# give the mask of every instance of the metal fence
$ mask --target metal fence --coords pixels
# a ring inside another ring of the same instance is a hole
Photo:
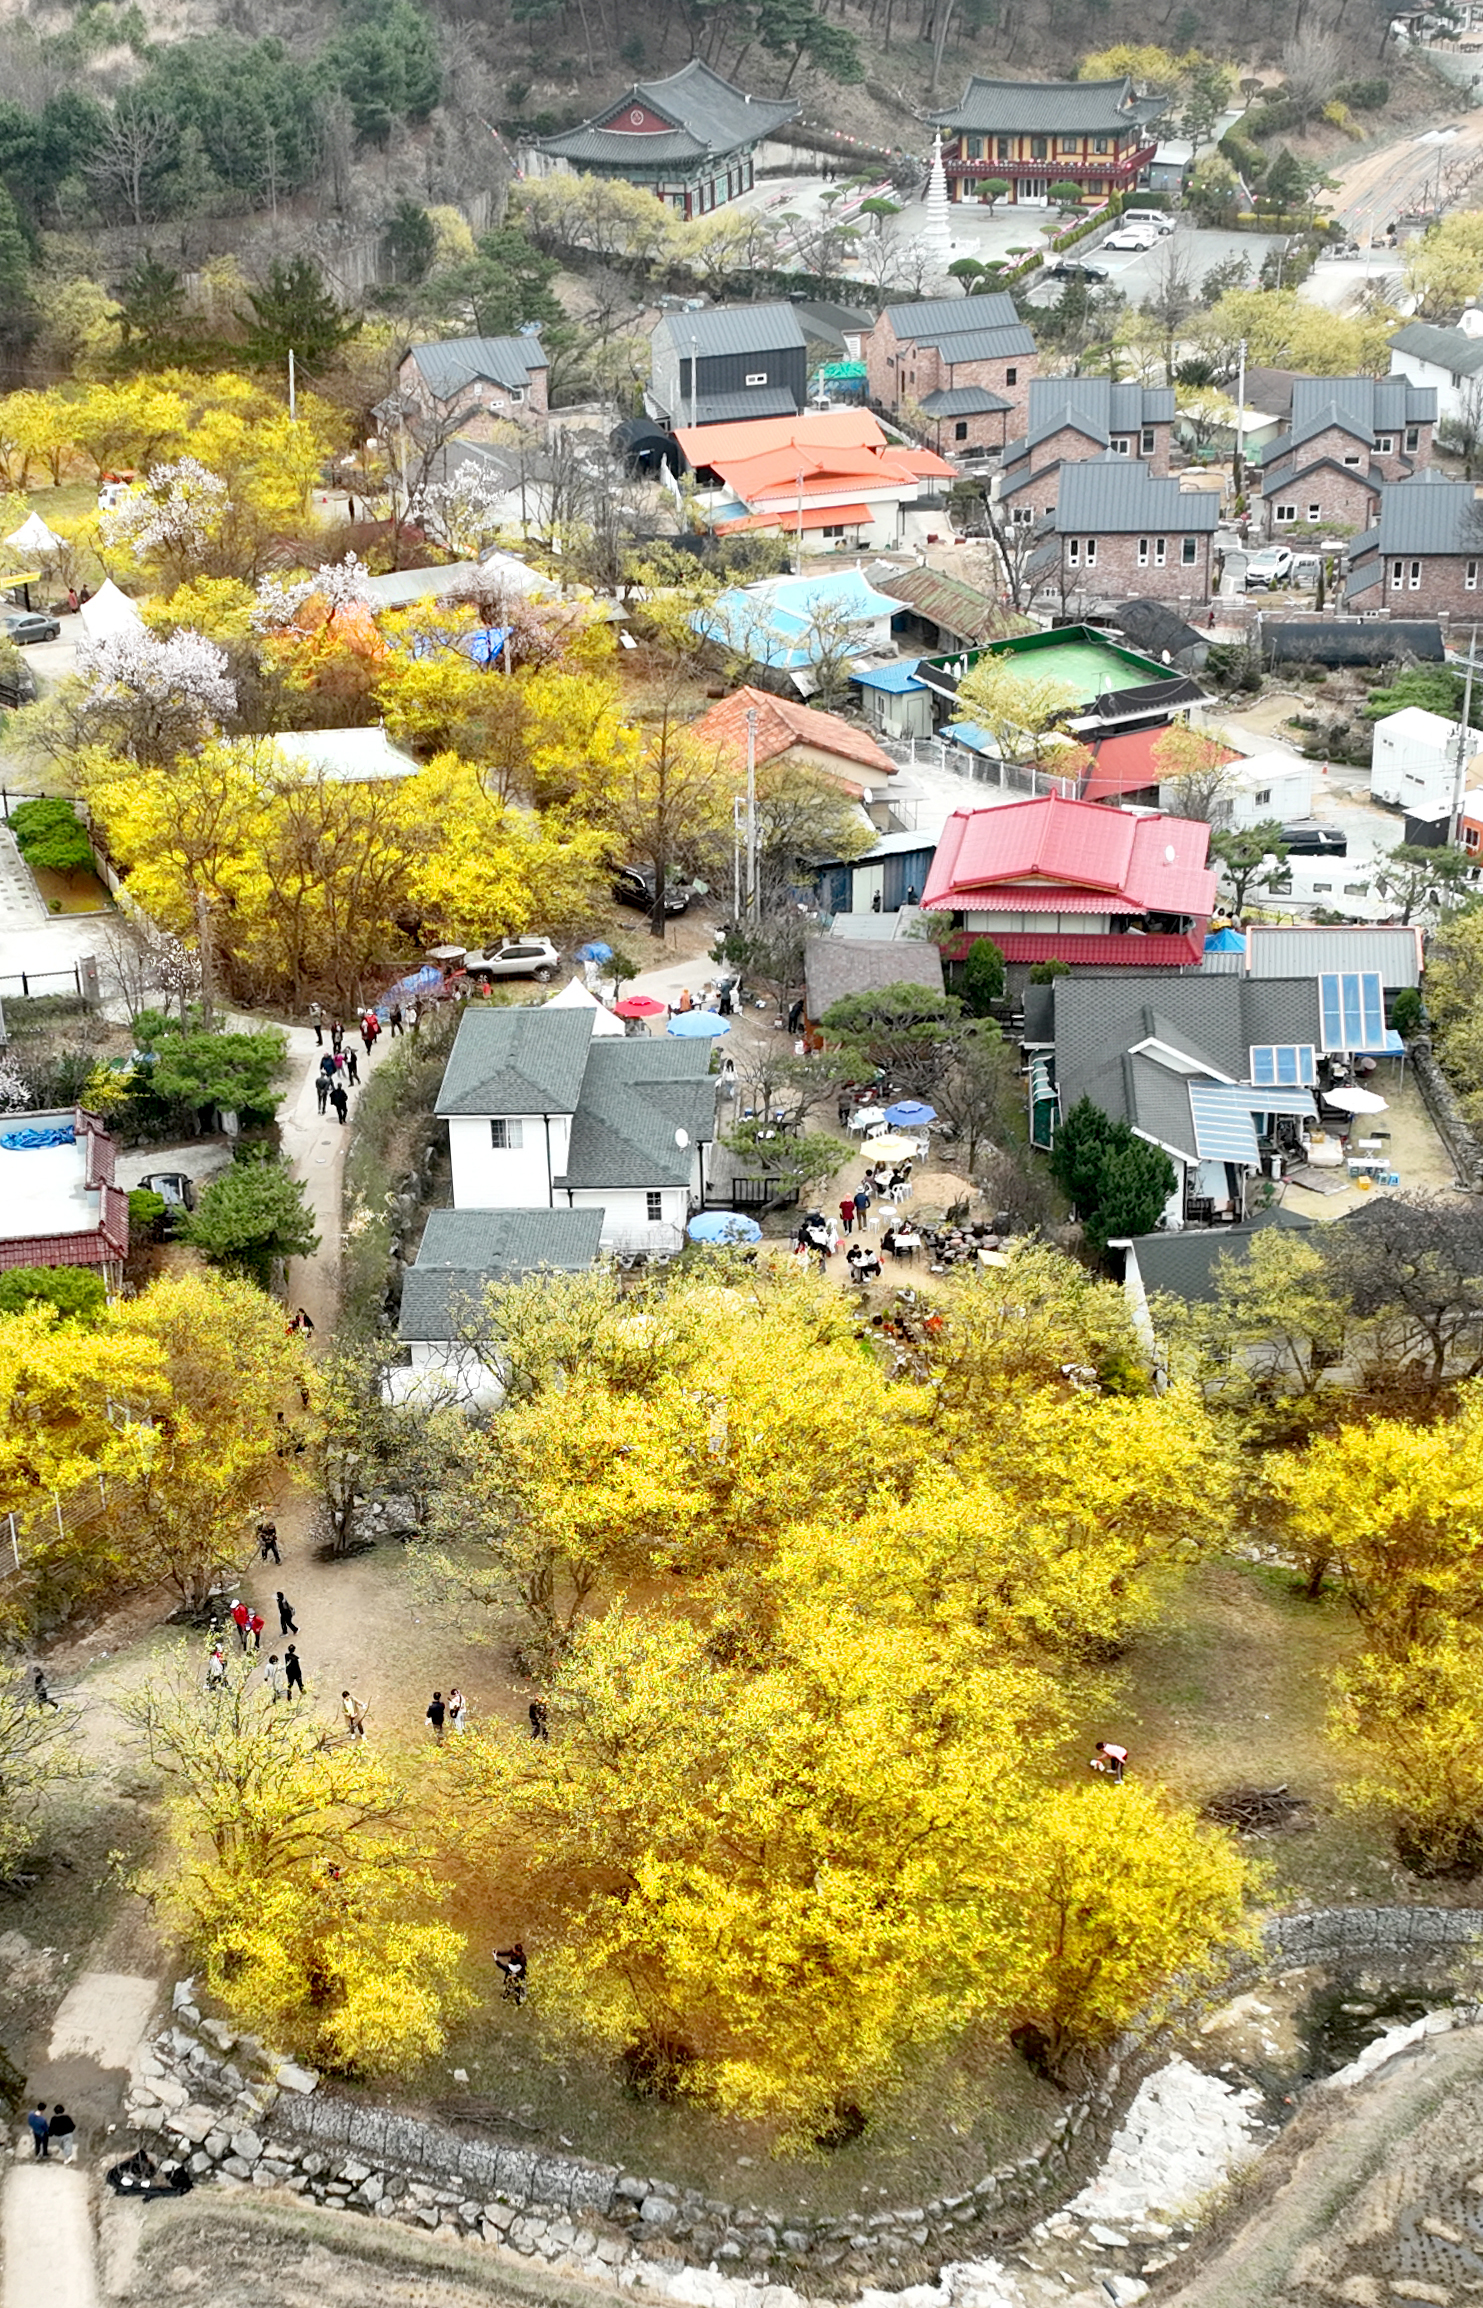
[[[906,767],[923,764],[963,778],[967,782],[1034,797],[1078,798],[1076,780],[1054,777],[1038,768],[995,759],[941,738],[913,738],[885,744],[888,751]]]

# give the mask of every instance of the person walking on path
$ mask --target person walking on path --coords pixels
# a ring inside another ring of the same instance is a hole
[[[59,2141],[61,2160],[64,2165],[70,2165],[75,2161],[77,2128],[74,2120],[67,2112],[64,2103],[57,2103],[53,2108],[48,2127],[49,2141]]]
[[[248,1605],[239,1598],[232,1608],[230,1616],[238,1631],[240,1647],[244,1653],[248,1646],[248,1630],[251,1616]]]
[[[348,1095],[346,1090],[337,1080],[330,1093],[330,1100],[336,1111],[338,1122],[342,1127],[346,1125],[348,1108]]]
[[[435,1740],[438,1744],[442,1744],[447,1710],[441,1692],[435,1691],[426,1712],[426,1720],[432,1731]]]
[[[323,1014],[321,1006],[316,1002],[311,1002],[309,1006],[309,1016],[315,1035],[316,1045],[323,1048]]]
[[[261,1561],[266,1562],[271,1554],[273,1561],[281,1566],[281,1557],[275,1523],[268,1519],[263,1519],[256,1525],[256,1534],[258,1541]]]
[[[337,1017],[331,1023],[331,1048],[337,1054],[342,1050],[344,1039],[344,1029],[343,1022]]]
[[[871,1197],[868,1188],[863,1184],[856,1190],[852,1198],[854,1214],[857,1224],[863,1229],[866,1223]]]
[[[286,1685],[284,1669],[277,1654],[270,1654],[265,1673],[266,1681],[275,1704],[285,1697]]]
[[[33,2156],[38,2159],[47,2159],[50,2130],[45,2101],[40,2101],[28,2115],[27,2121],[33,2140]]]
[[[352,1739],[364,1739],[365,1702],[348,1690],[342,1691],[342,1708],[346,1721],[348,1737]]]
[[[349,1082],[352,1087],[359,1087],[359,1060],[355,1051],[351,1049],[345,1052],[346,1068]]]
[[[466,1703],[463,1695],[457,1687],[452,1687],[449,1693],[447,1703],[448,1726],[455,1732],[460,1734],[465,1730],[466,1710]]]
[[[276,1600],[280,1622],[280,1633],[284,1635],[296,1635],[298,1631],[293,1607],[282,1591],[276,1591]]]
[[[518,2007],[525,1998],[528,1963],[522,1943],[517,1941],[511,1948],[494,1950],[494,1963],[504,1976],[505,1983],[501,1999],[514,2002]]]
[[[284,1657],[284,1670],[288,1689],[287,1694],[291,1702],[295,1690],[303,1697],[305,1689],[301,1663],[295,1646],[291,1643],[286,1646]]]
[[[845,1197],[839,1202],[840,1220],[845,1235],[853,1234],[855,1215],[854,1201],[852,1197]]]
[[[528,1707],[528,1716],[530,1724],[530,1734],[533,1740],[549,1740],[548,1710],[545,1701],[535,1698]]]
[[[38,1664],[33,1670],[33,1701],[39,1711],[48,1707],[55,1711],[61,1711],[59,1704],[50,1694],[43,1669]]]
[[[254,1611],[251,1616],[249,1624],[253,1640],[253,1646],[254,1652],[260,1652],[262,1634],[265,1628],[265,1620],[260,1612]]]
[[[403,1033],[403,1014],[400,1004],[392,1003],[389,1013],[389,1025],[392,1038],[400,1038]]]
[[[219,1641],[213,1644],[208,1660],[206,1675],[206,1688],[208,1693],[224,1688],[227,1678],[227,1667],[225,1654]]]
[[[315,1075],[315,1090],[318,1112],[321,1117],[326,1113],[330,1086],[329,1079],[322,1071]]]

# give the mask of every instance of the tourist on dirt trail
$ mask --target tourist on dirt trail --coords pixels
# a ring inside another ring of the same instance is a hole
[[[532,1740],[549,1740],[548,1710],[544,1700],[536,1699],[531,1702],[528,1708],[528,1715]]]
[[[435,1741],[442,1744],[447,1710],[441,1691],[435,1691],[426,1712],[425,1718],[432,1731]]]
[[[348,1690],[342,1691],[342,1708],[346,1721],[348,1736],[353,1739],[364,1739],[365,1702]]]
[[[57,2103],[53,2108],[49,2123],[49,2141],[59,2141],[61,2158],[65,2166],[74,2163],[76,2151],[76,2124],[62,2103]]]
[[[400,1004],[392,1003],[389,1012],[389,1028],[394,1039],[403,1035],[403,1014]]]
[[[330,1084],[329,1077],[321,1072],[315,1076],[315,1088],[318,1113],[322,1116],[326,1113]]]
[[[465,1730],[466,1710],[466,1702],[462,1693],[457,1687],[453,1687],[448,1694],[447,1709],[449,1727],[458,1734]]]
[[[247,1648],[250,1611],[246,1603],[240,1599],[232,1606],[230,1616],[237,1629],[241,1649],[245,1652]]]
[[[840,1222],[845,1234],[849,1235],[853,1233],[855,1218],[853,1197],[845,1197],[839,1202]]]
[[[1116,1784],[1123,1781],[1128,1760],[1128,1749],[1117,1744],[1098,1740],[1095,1744],[1094,1752],[1089,1761],[1089,1767],[1093,1772],[1110,1777]]]
[[[298,1633],[293,1607],[282,1591],[276,1591],[276,1600],[280,1621],[280,1633],[286,1635]]]
[[[360,1034],[366,1055],[369,1057],[375,1038],[375,1022],[368,1012],[360,1021]]]
[[[528,1964],[523,1945],[517,1941],[511,1948],[494,1950],[494,1962],[505,1978],[503,2000],[513,2001],[517,2006],[524,2001]]]
[[[359,1086],[359,1058],[352,1048],[345,1053],[347,1075],[351,1086]]]
[[[301,1663],[294,1645],[288,1644],[284,1656],[284,1670],[288,1688],[288,1696],[291,1702],[295,1689],[302,1696],[305,1689]]]
[[[333,1051],[338,1054],[342,1049],[344,1040],[344,1028],[343,1023],[338,1017],[332,1021],[331,1030],[331,1046]]]
[[[267,1519],[258,1521],[256,1531],[261,1561],[266,1562],[270,1554],[275,1563],[281,1564],[281,1557],[275,1523]]]
[[[336,1112],[339,1124],[345,1127],[348,1110],[348,1093],[342,1084],[337,1080],[330,1092],[330,1099]]]
[[[253,1639],[253,1648],[255,1652],[260,1652],[261,1644],[261,1637],[265,1627],[265,1620],[260,1612],[253,1611],[250,1621],[250,1629]]]
[[[323,1014],[321,1006],[316,1002],[311,1002],[308,1007],[308,1014],[315,1034],[316,1046],[323,1047]]]
[[[27,2122],[33,2138],[33,2154],[35,2158],[46,2159],[48,2155],[48,2146],[50,2131],[45,2101],[40,2101],[28,2115]]]
[[[43,1669],[38,1665],[33,1670],[33,1700],[38,1709],[49,1707],[55,1711],[61,1711],[58,1703],[50,1695]]]
[[[270,1654],[265,1672],[265,1678],[275,1704],[285,1697],[286,1687],[285,1673],[277,1654]]]
[[[852,1199],[856,1221],[863,1229],[866,1222],[866,1215],[870,1207],[871,1195],[868,1187],[863,1183],[855,1192]]]
[[[226,1657],[219,1641],[213,1644],[208,1660],[206,1675],[206,1688],[208,1692],[223,1689],[227,1679]]]

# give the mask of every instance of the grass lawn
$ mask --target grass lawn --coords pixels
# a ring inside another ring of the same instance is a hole
[[[50,913],[66,915],[88,915],[112,911],[112,901],[100,880],[91,872],[63,875],[44,868],[31,867],[32,877]]]

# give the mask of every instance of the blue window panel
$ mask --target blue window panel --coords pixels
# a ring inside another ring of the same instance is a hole
[[[1278,1045],[1274,1046],[1252,1046],[1250,1050],[1250,1079],[1253,1084],[1271,1086],[1297,1086],[1314,1084],[1317,1078],[1316,1055],[1312,1045]]]
[[[1385,1034],[1383,989],[1379,973],[1323,973],[1319,978],[1321,1016],[1324,1046],[1327,1050],[1353,1053],[1383,1047]]]
[[[1241,1091],[1240,1096],[1250,1112],[1267,1116],[1279,1113],[1313,1117],[1317,1114],[1312,1093],[1308,1088],[1298,1085],[1250,1085]]]
[[[1224,1160],[1258,1167],[1260,1158],[1251,1114],[1239,1094],[1222,1085],[1189,1083],[1188,1094],[1197,1152],[1201,1160]]]

